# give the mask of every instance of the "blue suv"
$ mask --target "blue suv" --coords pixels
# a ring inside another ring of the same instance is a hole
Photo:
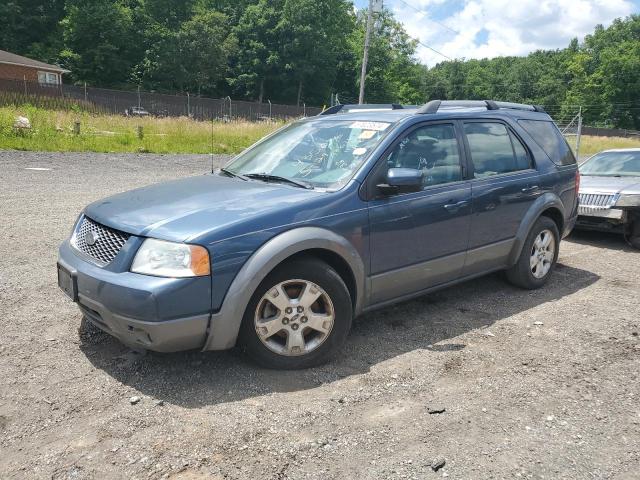
[[[125,192],[91,204],[81,213],[70,238],[59,247],[58,284],[78,305],[85,319],[128,344],[157,351],[229,349],[237,344],[262,365],[275,368],[304,368],[327,361],[348,335],[354,316],[494,271],[505,270],[508,281],[529,290],[546,284],[556,262],[561,238],[568,234],[576,221],[579,177],[575,158],[560,132],[541,107],[491,101],[435,101],[418,108],[395,105],[337,105],[315,117],[293,122],[255,144],[215,172]]]

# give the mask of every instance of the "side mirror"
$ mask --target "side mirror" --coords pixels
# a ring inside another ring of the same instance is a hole
[[[400,193],[421,191],[423,184],[423,173],[421,170],[408,168],[390,168],[387,173],[387,184],[378,184],[377,187],[383,194],[390,195]]]

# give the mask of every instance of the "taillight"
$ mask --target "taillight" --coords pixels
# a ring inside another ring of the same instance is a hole
[[[576,170],[575,181],[575,188],[576,196],[579,192],[580,182],[580,174],[579,170]]]

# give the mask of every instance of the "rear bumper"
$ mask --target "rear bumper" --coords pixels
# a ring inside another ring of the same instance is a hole
[[[163,352],[168,352],[200,348],[204,345],[210,319],[211,297],[211,278],[206,277],[171,279],[135,274],[127,271],[117,272],[91,264],[75,253],[69,242],[65,241],[59,249],[59,264],[72,275],[77,286],[77,303],[84,316],[95,325],[128,345]]]

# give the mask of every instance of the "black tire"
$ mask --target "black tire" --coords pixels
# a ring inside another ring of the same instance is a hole
[[[636,213],[634,221],[630,228],[630,233],[628,241],[631,246],[637,249],[640,249],[640,216]]]
[[[554,270],[558,256],[560,241],[560,237],[556,223],[550,218],[542,215],[536,222],[529,233],[516,264],[506,271],[506,276],[509,282],[523,289],[537,289],[545,285]],[[553,259],[547,272],[543,276],[539,278],[534,275],[530,262],[534,248],[534,244],[539,235],[545,230],[550,231],[553,237],[554,245]]]
[[[349,291],[342,279],[334,269],[324,262],[310,257],[289,261],[278,267],[265,278],[257,288],[248,304],[244,314],[239,334],[239,347],[261,366],[276,369],[304,369],[326,363],[343,344],[347,337],[351,327],[353,312]],[[311,282],[323,289],[330,299],[333,309],[334,318],[332,328],[322,342],[314,349],[305,354],[290,356],[277,353],[267,347],[260,338],[256,330],[255,321],[256,310],[264,295],[275,286],[293,279]]]

